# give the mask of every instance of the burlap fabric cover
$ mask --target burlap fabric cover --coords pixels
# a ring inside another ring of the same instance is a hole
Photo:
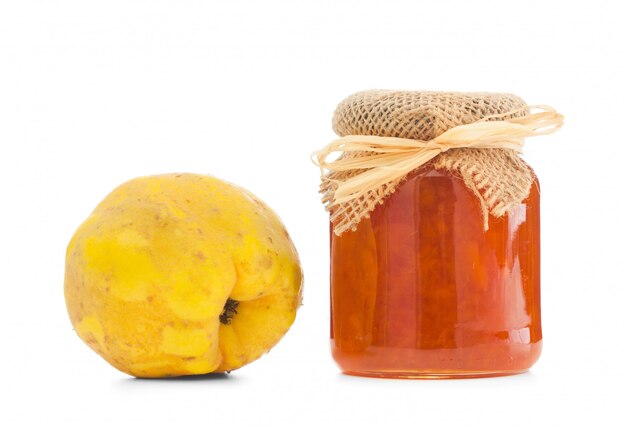
[[[333,129],[339,136],[360,135],[407,138],[419,140],[430,140],[457,126],[468,124],[496,115],[501,115],[491,120],[503,120],[526,115],[526,103],[520,98],[511,94],[371,90],[353,94],[339,104],[333,116]],[[435,157],[429,164],[438,169],[445,169],[459,175],[481,203],[486,230],[489,214],[501,218],[513,205],[521,203],[528,195],[534,178],[532,171],[514,150],[506,149],[481,149],[462,148],[450,150]],[[342,203],[329,208],[335,234],[355,229],[362,218],[367,217],[374,208],[390,195],[405,177],[401,177],[346,203]],[[357,175],[357,171],[329,172],[321,186],[322,200],[327,206],[337,185],[332,182],[337,178],[345,178]],[[367,154],[349,153],[341,156],[364,156]]]

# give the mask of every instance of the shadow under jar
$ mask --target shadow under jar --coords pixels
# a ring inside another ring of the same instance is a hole
[[[520,373],[529,369],[540,355],[542,343],[540,307],[539,186],[535,179],[528,197],[501,218],[489,217],[489,229],[485,231],[480,202],[457,175],[427,164],[409,175],[383,203],[375,208],[370,217],[362,220],[356,229],[337,236],[331,232],[331,340],[333,357],[345,373],[360,376],[409,378],[451,378],[496,376]]]

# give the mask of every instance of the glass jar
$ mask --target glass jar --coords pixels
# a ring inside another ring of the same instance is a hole
[[[489,216],[489,229],[485,231],[480,202],[457,175],[445,170],[434,169],[432,162],[411,173],[382,204],[376,207],[369,218],[361,220],[356,230],[337,236],[331,232],[331,339],[333,356],[344,373],[363,376],[409,378],[450,378],[495,376],[519,373],[527,370],[538,360],[542,345],[540,305],[539,185],[536,179],[527,198],[499,219]]]

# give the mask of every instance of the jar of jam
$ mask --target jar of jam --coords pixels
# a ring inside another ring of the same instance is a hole
[[[331,216],[330,280],[331,290],[331,343],[333,357],[343,372],[353,375],[400,378],[454,378],[508,375],[526,371],[538,360],[542,346],[540,299],[540,199],[539,184],[532,170],[507,146],[481,149],[467,146],[443,151],[417,168],[367,193],[357,193],[353,200],[329,205]],[[511,120],[528,115],[526,104],[516,96],[503,94],[379,91],[356,93],[342,102],[335,112],[333,126],[339,136],[371,136],[409,139],[427,143],[452,128],[478,122]],[[322,188],[326,202],[332,201],[338,182],[345,181],[363,172],[385,167],[386,157],[373,165],[365,163],[363,168],[331,170]],[[370,145],[358,152],[344,151],[342,158],[361,160],[370,153],[381,153]]]

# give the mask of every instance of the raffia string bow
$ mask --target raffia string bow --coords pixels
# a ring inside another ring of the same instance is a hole
[[[398,183],[411,172],[451,149],[504,149],[505,157],[521,152],[526,137],[550,134],[558,130],[563,125],[563,116],[548,105],[523,106],[519,109],[485,117],[472,123],[452,127],[433,139],[425,140],[369,135],[347,135],[332,142],[312,155],[313,160],[320,168],[322,176],[321,192],[327,209],[331,214],[335,233],[339,235],[347,230],[354,229],[360,220],[368,215],[383,198],[394,190]],[[488,230],[488,213],[498,216],[503,215],[511,204],[511,195],[505,200],[494,193],[488,183],[480,183],[480,163],[469,166],[472,171],[464,171],[456,160],[440,167],[460,170],[466,184],[480,200],[484,216],[484,227]],[[512,197],[518,203],[529,194],[529,183]],[[328,160],[334,154],[340,154],[335,160]],[[381,196],[372,198],[371,194]]]

